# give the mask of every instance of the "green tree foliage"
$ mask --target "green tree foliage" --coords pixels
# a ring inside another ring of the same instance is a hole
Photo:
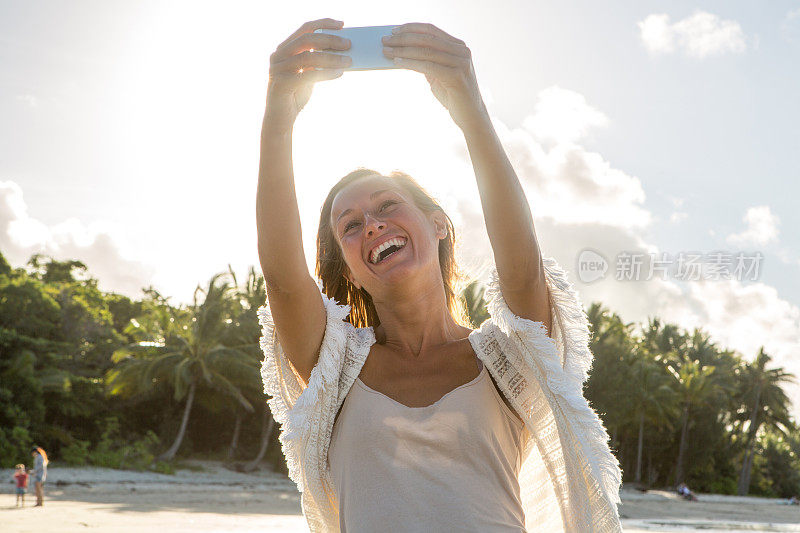
[[[611,436],[611,449],[618,449],[620,445],[621,430],[632,420],[631,415],[618,407],[628,402],[629,391],[628,386],[631,380],[631,364],[635,347],[631,334],[634,325],[624,323],[618,315],[607,310],[595,302],[587,311],[591,331],[590,348],[595,357],[591,373],[592,379],[588,380],[585,387],[585,395],[591,402],[596,411],[600,413]]]
[[[694,488],[701,491],[735,493],[743,459],[748,427],[745,421],[752,415],[752,386],[748,387],[741,369],[749,367],[740,354],[716,347],[702,329],[683,333],[677,326],[652,318],[637,331],[596,302],[586,310],[592,332],[590,345],[595,357],[585,393],[594,409],[599,413],[611,436],[612,446],[623,467],[624,479],[648,486],[674,487],[681,478]],[[771,432],[775,427],[793,431],[793,422],[787,415],[789,402],[780,386],[783,382],[782,369],[772,374],[777,383],[761,418]],[[766,433],[762,431],[753,441],[760,447]],[[752,467],[762,474],[767,465],[762,460],[762,467]],[[749,490],[760,490],[754,480]],[[766,423],[767,419],[776,420],[776,425]]]
[[[754,493],[765,496],[788,498],[792,496],[800,497],[800,459],[797,452],[800,447],[800,433],[794,431],[787,435],[768,429],[762,438],[757,441],[754,459],[750,466],[756,474],[757,483],[752,484],[751,488]]]
[[[753,462],[759,430],[765,426],[775,433],[786,436],[793,425],[788,412],[789,400],[782,388],[783,384],[794,380],[794,376],[786,372],[781,368],[766,368],[772,358],[761,348],[753,363],[742,363],[738,370],[739,403],[743,408],[738,410],[739,420],[743,422],[746,416],[747,426],[744,441],[745,448],[737,491],[740,496],[748,493]]]
[[[229,333],[238,304],[232,294],[232,287],[222,274],[217,274],[210,281],[206,289],[196,288],[193,304],[187,309],[170,312],[159,309],[145,323],[149,330],[140,324],[135,333],[142,339],[116,351],[112,359],[117,365],[107,373],[107,381],[112,395],[132,396],[149,394],[156,383],[165,382],[173,391],[175,400],[184,404],[183,415],[172,446],[159,457],[167,461],[175,457],[185,435],[198,387],[207,389],[205,396],[211,400],[208,405],[212,407],[229,398],[250,413],[255,409],[242,392],[242,384],[253,383],[258,373],[258,364],[240,345],[234,346],[224,344],[225,339],[235,337]]]
[[[489,316],[486,306],[486,302],[484,298],[485,287],[477,281],[472,281],[462,290],[461,297],[464,302],[466,311],[469,318],[474,327],[479,327]]]
[[[75,268],[85,268],[76,262],[47,262],[40,256],[34,256],[29,264],[31,270],[3,268],[0,277],[0,406],[0,448],[17,450],[13,454],[4,452],[0,460],[5,467],[16,461],[30,461],[28,450],[21,449],[17,437],[22,429],[34,441],[56,451],[77,439],[92,440],[98,436],[97,417],[106,414],[111,407],[106,400],[100,373],[112,364],[108,358],[113,348],[124,339],[111,325],[111,315],[105,303],[106,295],[97,289],[96,281],[85,276],[79,279],[71,274]],[[0,263],[8,265],[4,258]]]
[[[183,442],[188,451],[217,451],[223,442],[229,443],[234,419],[238,416],[242,430],[238,454],[253,459],[261,446],[261,418],[271,419],[262,390],[258,368],[262,357],[258,345],[260,330],[255,311],[266,299],[262,278],[252,268],[244,288],[230,284],[227,273],[214,276],[207,287],[197,289],[193,305],[174,307],[153,288],[145,288],[141,299],[134,301],[124,296],[100,291],[84,264],[78,261],[59,261],[40,255],[33,256],[25,268],[13,269],[0,253],[0,463],[6,467],[30,461],[29,448],[34,442],[45,447],[54,463],[94,464],[135,469],[154,459],[161,439],[179,445],[181,429],[194,437]],[[197,429],[183,423],[188,392],[194,386]],[[143,379],[120,379],[121,374],[130,372],[134,362],[143,362],[150,378],[149,386],[142,386]]]

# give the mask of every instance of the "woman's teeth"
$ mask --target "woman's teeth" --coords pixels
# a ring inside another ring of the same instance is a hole
[[[374,264],[378,263],[380,260],[380,253],[392,246],[396,246],[399,250],[405,245],[406,241],[400,238],[394,238],[383,243],[374,249],[373,250],[370,256],[370,262]]]

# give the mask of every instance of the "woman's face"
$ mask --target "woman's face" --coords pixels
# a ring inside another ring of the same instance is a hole
[[[390,178],[376,175],[359,179],[342,189],[333,199],[331,213],[331,226],[341,248],[349,273],[350,280],[358,287],[362,287],[374,297],[380,293],[381,287],[405,279],[411,274],[428,271],[435,275],[439,274],[438,249],[439,239],[446,236],[445,217],[440,211],[426,214],[414,204],[411,195],[407,193]]]

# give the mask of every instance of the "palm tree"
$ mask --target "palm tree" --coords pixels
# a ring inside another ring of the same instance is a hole
[[[235,334],[231,341],[232,345],[238,346],[244,351],[250,355],[254,364],[259,365],[263,355],[260,348],[259,341],[262,333],[261,326],[258,321],[257,310],[266,300],[266,288],[264,278],[256,272],[255,268],[251,266],[245,283],[241,286],[237,283],[235,274],[229,265],[229,270],[237,288],[237,297],[241,305],[240,312],[235,318],[233,323],[235,327],[231,332]],[[254,458],[241,467],[245,471],[250,471],[255,469],[266,454],[275,423],[268,406],[259,373],[255,372],[247,387],[243,387],[243,393],[256,404],[262,406],[260,442],[259,449]]]
[[[748,493],[757,433],[762,425],[767,425],[784,435],[790,431],[793,425],[788,412],[790,401],[780,385],[794,380],[794,375],[787,372],[781,367],[767,369],[767,364],[771,361],[771,357],[765,353],[762,345],[757,356],[753,362],[743,364],[740,372],[741,380],[741,395],[744,403],[749,409],[748,428],[745,443],[745,448],[737,491],[737,495],[744,495]]]
[[[170,312],[160,308],[146,322],[152,329],[148,331],[140,327],[140,331],[130,330],[140,337],[139,341],[115,352],[113,359],[117,365],[108,373],[107,380],[112,394],[138,394],[150,391],[155,383],[166,382],[172,386],[175,400],[184,402],[183,416],[173,445],[158,458],[169,461],[175,456],[183,440],[198,388],[203,385],[222,392],[235,399],[245,410],[252,411],[253,407],[236,384],[258,372],[248,354],[236,347],[226,346],[223,341],[229,327],[232,308],[231,287],[226,280],[216,284],[224,274],[215,274],[204,291],[198,286],[195,291],[193,304],[185,311]],[[142,335],[150,338],[142,341]],[[202,294],[203,302],[198,302]]]
[[[662,324],[660,318],[654,317],[649,319],[647,326],[642,328],[641,340],[639,344],[653,354],[657,356],[659,354],[665,355],[671,352],[679,352],[685,350],[686,343],[687,339],[685,335],[681,333],[677,325],[668,323]]]
[[[632,392],[630,405],[634,406],[633,414],[639,427],[638,437],[635,482],[641,482],[645,421],[657,426],[665,426],[672,430],[670,419],[674,417],[678,406],[678,398],[673,385],[674,379],[664,366],[645,350],[640,350],[632,366],[630,388]]]
[[[265,410],[262,415],[262,425],[261,442],[257,456],[243,466],[243,470],[247,472],[254,470],[263,458],[268,448],[268,444],[275,424],[274,418]]]
[[[676,467],[676,476],[675,483],[678,484],[684,481],[684,459],[688,441],[691,413],[694,408],[709,405],[719,393],[720,389],[712,376],[715,370],[715,366],[703,366],[700,362],[690,360],[682,363],[678,370],[668,367],[675,377],[678,392],[682,406],[681,425],[681,433],[679,445],[679,450]]]

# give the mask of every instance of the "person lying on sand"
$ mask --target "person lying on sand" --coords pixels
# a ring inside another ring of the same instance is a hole
[[[677,488],[677,492],[687,501],[698,501],[697,497],[689,488],[685,483],[680,483]]]

